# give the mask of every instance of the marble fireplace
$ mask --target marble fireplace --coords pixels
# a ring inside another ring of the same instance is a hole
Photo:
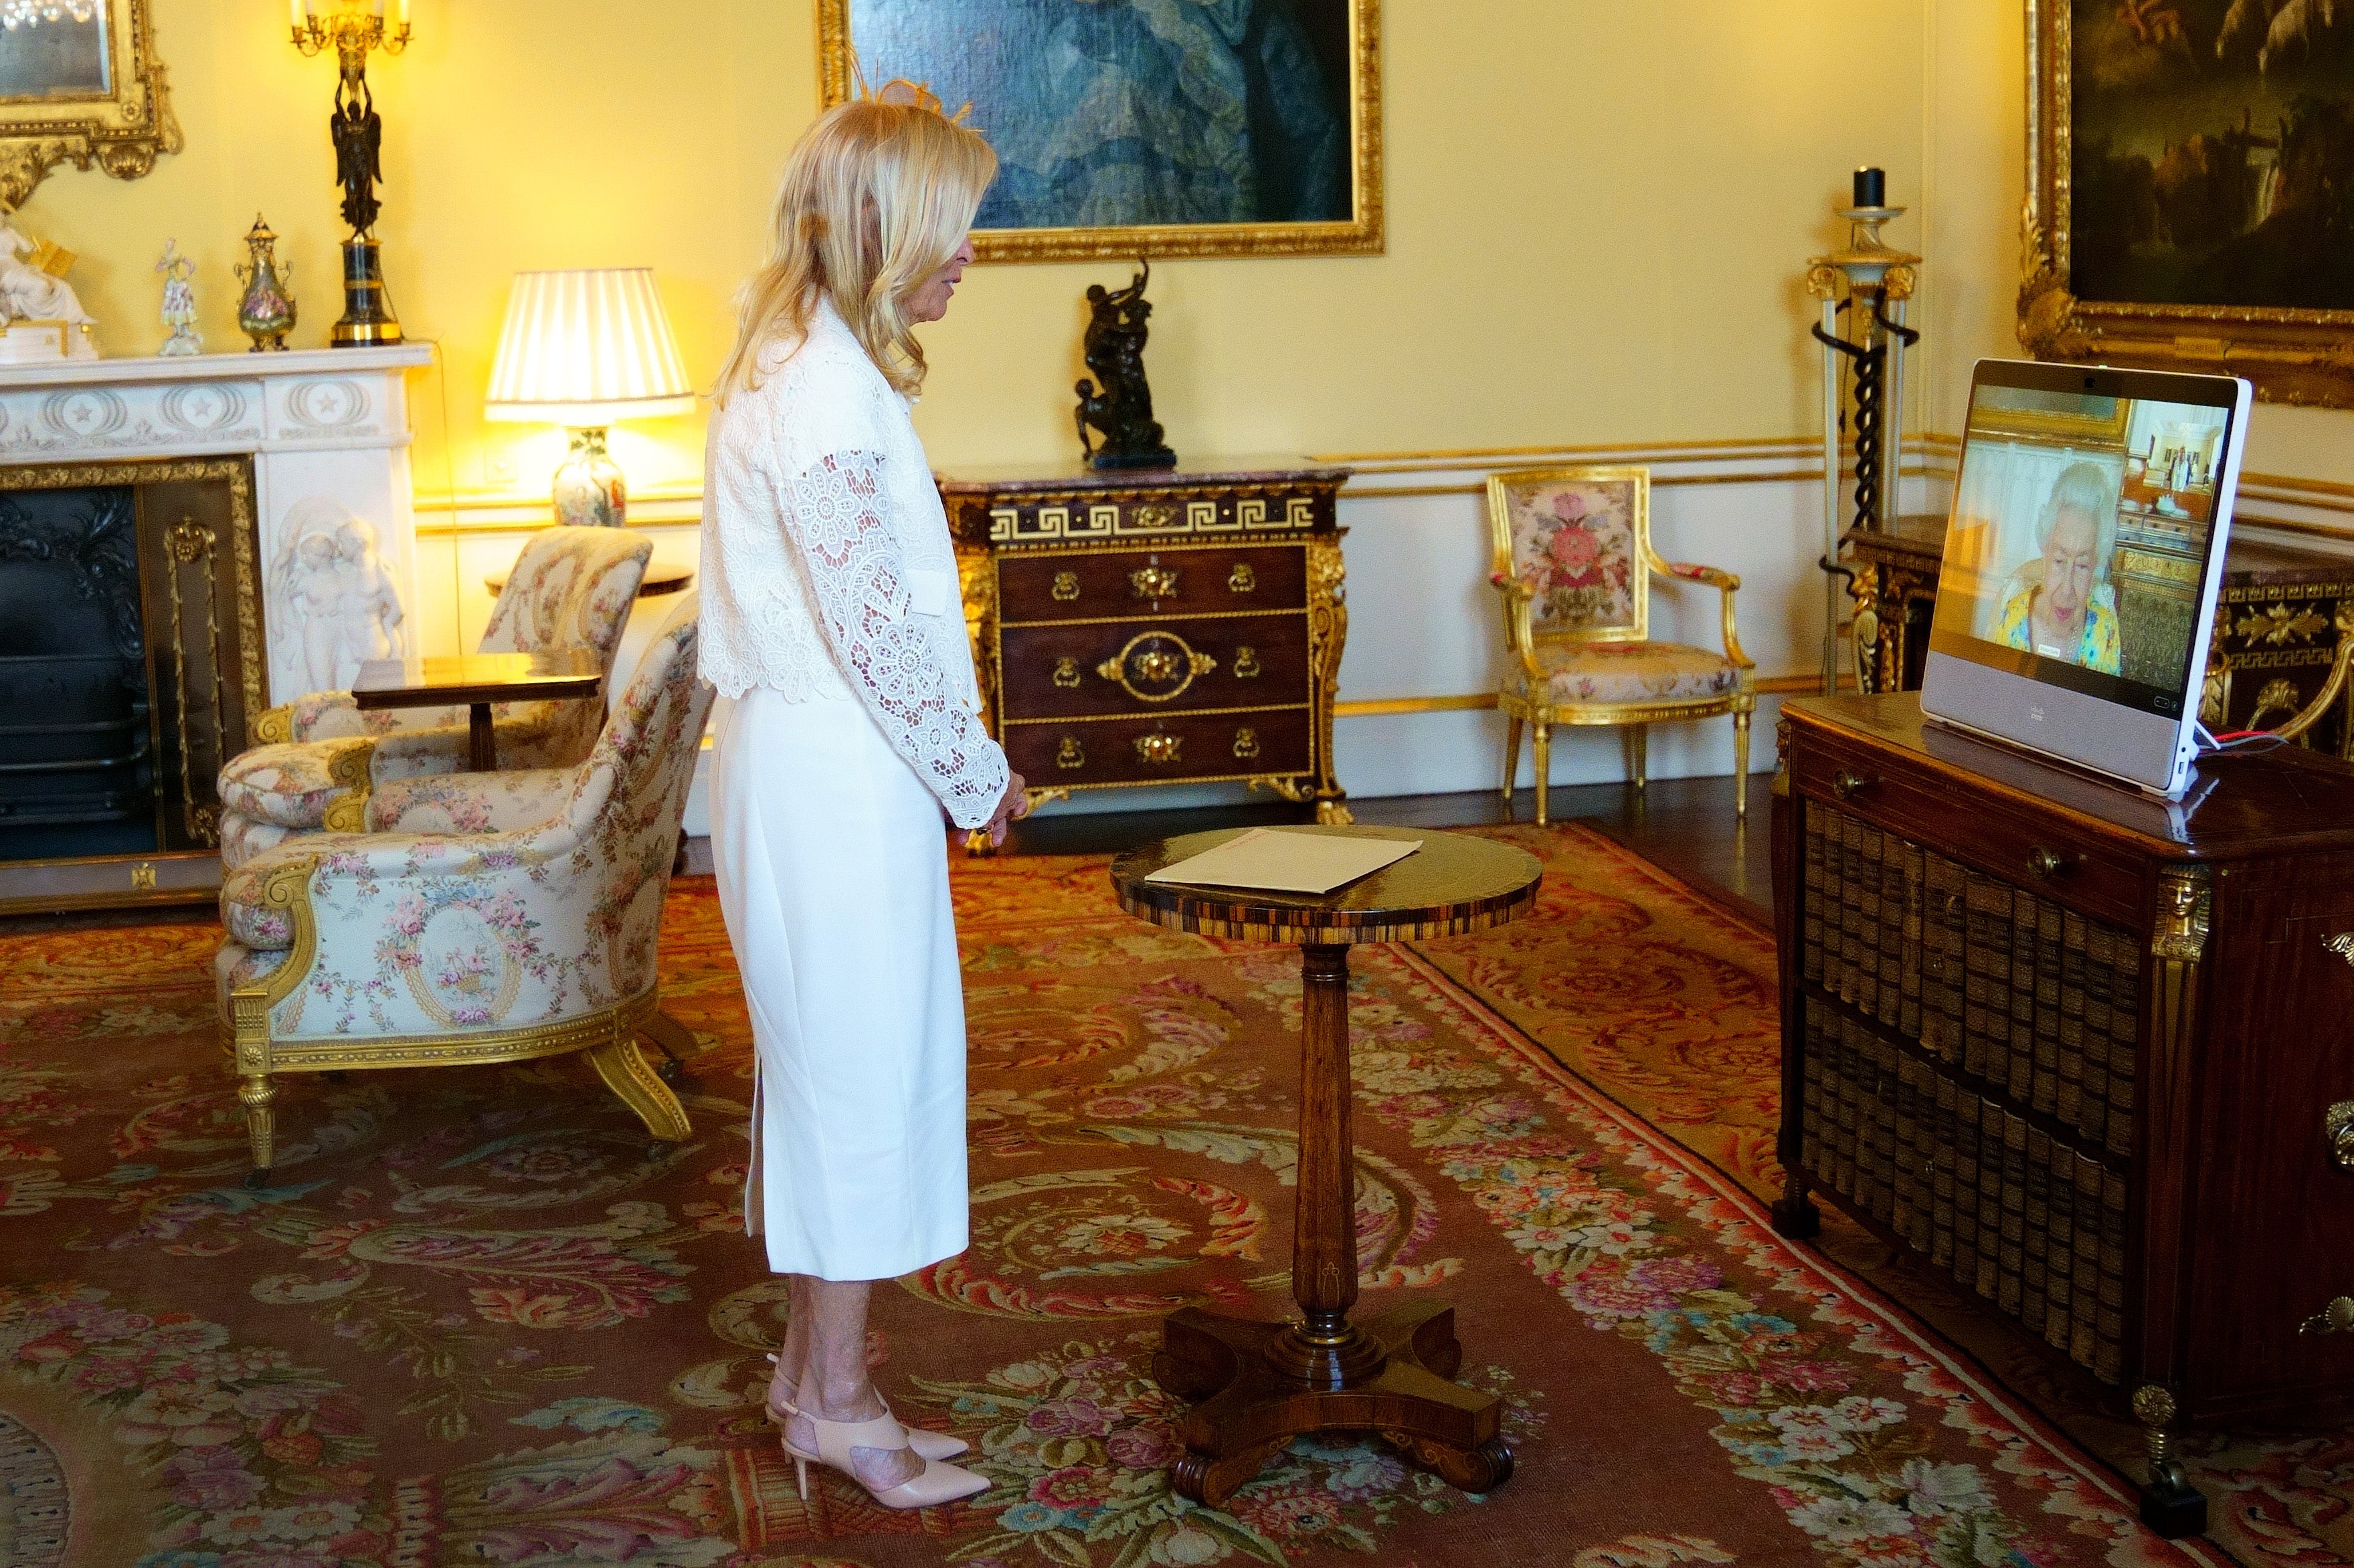
[[[203,898],[219,884],[212,774],[248,743],[260,711],[308,691],[346,685],[360,659],[406,652],[415,634],[416,557],[406,377],[430,361],[428,345],[0,366],[0,914]]]

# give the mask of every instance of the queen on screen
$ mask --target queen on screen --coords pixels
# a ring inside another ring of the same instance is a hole
[[[2012,575],[2020,584],[2004,603],[1994,641],[2111,675],[2121,672],[2121,647],[2114,588],[2107,579],[2117,531],[2117,493],[2109,473],[2098,462],[2078,461],[2061,471],[2038,517],[2036,537],[2039,552]]]
[[[1009,818],[1023,814],[1023,781],[983,728],[947,523],[909,410],[926,366],[911,327],[941,318],[971,253],[968,232],[997,160],[981,135],[942,115],[928,93],[896,83],[824,113],[790,153],[773,213],[769,259],[741,293],[738,340],[722,374],[709,437],[702,546],[705,674],[718,690],[710,808],[718,889],[752,1023],[757,1069],[745,1221],[789,1286],[790,1314],[767,1399],[805,1498],[809,1462],[840,1469],[890,1508],[931,1507],[987,1489],[987,1478],[948,1462],[965,1444],[900,1425],[870,1381],[865,1356],[870,1286],[951,1256],[967,1247],[965,1024],[943,836],[944,822],[1002,839]]]

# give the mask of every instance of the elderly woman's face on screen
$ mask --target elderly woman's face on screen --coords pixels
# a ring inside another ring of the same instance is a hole
[[[2099,573],[2098,548],[2100,527],[2094,514],[2073,506],[2060,509],[2042,551],[2043,569],[2042,584],[2047,613],[2054,622],[2073,625],[2079,620],[2091,596]]]

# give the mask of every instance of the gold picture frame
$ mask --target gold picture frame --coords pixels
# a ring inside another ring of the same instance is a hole
[[[26,199],[49,170],[63,163],[86,170],[95,164],[117,179],[135,179],[151,172],[158,154],[181,151],[183,136],[170,106],[164,67],[155,50],[150,0],[101,0],[90,20],[44,20],[8,37],[5,46],[29,51],[18,59],[0,63],[0,202],[12,210]],[[95,40],[87,44],[69,36],[81,27],[92,30]],[[59,41],[80,45],[71,51],[58,48]]]
[[[2027,189],[2021,225],[2021,282],[2017,304],[2019,341],[2037,357],[2246,376],[2265,400],[2338,408],[2354,407],[2354,311],[2298,309],[2274,306],[2127,302],[2081,298],[2073,291],[2074,107],[2072,0],[2028,0]]]
[[[1097,227],[976,228],[975,253],[981,261],[1039,261],[1181,257],[1380,254],[1386,245],[1383,185],[1379,0],[1338,0],[1347,10],[1350,217],[1341,220],[1124,225]],[[823,104],[830,108],[848,100],[853,90],[851,0],[818,0],[819,51]],[[875,83],[898,74],[890,59],[861,56],[860,62]],[[974,122],[988,132],[987,105],[974,105]],[[953,103],[954,83],[932,83]]]

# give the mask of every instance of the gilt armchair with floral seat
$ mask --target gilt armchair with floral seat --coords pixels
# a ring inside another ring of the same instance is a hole
[[[698,678],[695,595],[673,609],[588,758],[571,768],[418,777],[389,782],[369,797],[364,832],[302,836],[252,856],[226,877],[219,904],[227,934],[216,959],[222,1030],[249,1125],[256,1185],[267,1182],[276,1157],[275,1077],[286,1072],[510,1062],[584,1051],[604,1081],[662,1143],[689,1135],[684,1109],[636,1043],[643,1033],[673,1059],[694,1038],[661,1012],[655,950],[685,801],[713,694]]]
[[[468,715],[463,707],[360,710],[350,692],[311,693],[259,715],[253,731],[260,745],[229,760],[219,776],[222,859],[228,869],[296,835],[360,828],[370,792],[393,779],[454,773],[466,767],[469,755]],[[585,647],[596,650],[609,679],[652,547],[646,535],[610,528],[558,526],[539,533],[525,546],[495,603],[478,651],[491,652]],[[601,702],[572,700],[502,704],[493,709],[496,748],[501,768],[567,768],[588,755],[606,717]]]
[[[1750,730],[1755,700],[1755,664],[1740,648],[1734,610],[1739,577],[1712,567],[1666,561],[1649,539],[1648,468],[1589,466],[1501,472],[1490,479],[1488,499],[1494,559],[1490,579],[1501,597],[1510,665],[1497,699],[1507,724],[1501,789],[1508,805],[1515,791],[1522,732],[1532,730],[1538,824],[1549,821],[1550,735],[1556,725],[1626,726],[1631,780],[1639,792],[1646,787],[1649,724],[1730,715],[1734,720],[1736,811],[1745,819]],[[1669,581],[1714,587],[1721,595],[1723,652],[1650,639],[1649,592],[1655,573]]]

